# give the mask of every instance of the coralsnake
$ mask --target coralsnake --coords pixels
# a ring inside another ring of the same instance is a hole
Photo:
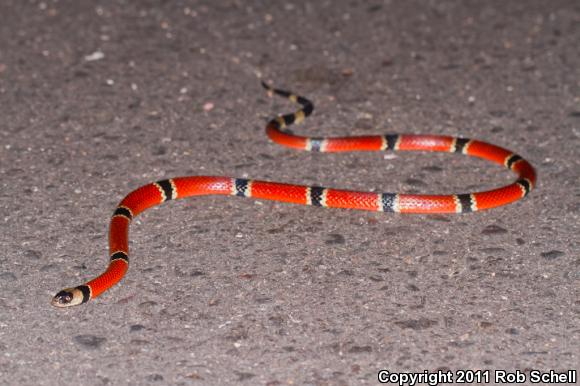
[[[67,307],[82,304],[100,295],[120,281],[128,270],[128,244],[129,226],[134,217],[149,208],[170,200],[200,195],[230,195],[325,207],[404,213],[459,213],[479,211],[504,205],[525,197],[536,184],[536,174],[531,164],[513,152],[486,142],[465,138],[439,135],[407,134],[394,134],[367,136],[337,137],[308,137],[296,135],[286,130],[287,126],[300,123],[313,112],[314,106],[310,100],[287,91],[272,88],[262,81],[263,86],[269,93],[279,95],[301,105],[300,109],[293,113],[278,116],[267,123],[266,132],[271,140],[281,145],[301,150],[324,152],[367,151],[425,151],[459,153],[481,158],[500,164],[518,174],[517,180],[509,185],[488,191],[459,194],[437,195],[362,192],[312,186],[306,186],[223,176],[189,176],[166,179],[145,185],[129,193],[115,209],[109,226],[109,245],[110,263],[105,272],[84,284],[73,288],[67,288],[54,295],[51,304],[57,307]]]

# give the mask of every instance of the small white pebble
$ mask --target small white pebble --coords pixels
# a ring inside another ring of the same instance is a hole
[[[106,82],[106,84],[110,86],[114,85],[114,80],[110,79],[107,79]]]
[[[85,61],[95,61],[103,59],[105,56],[103,52],[99,51],[96,51],[91,54],[87,55],[84,57]]]
[[[475,97],[473,96],[469,96],[468,98],[468,102],[470,103],[474,103],[475,101]]]
[[[137,84],[133,83],[131,85],[131,89],[134,91],[136,91],[138,88]]]
[[[242,233],[238,233],[234,236],[237,238],[243,238],[243,234]]]
[[[187,88],[184,87],[180,89],[180,93],[182,94],[186,94],[188,92]]]
[[[214,103],[210,102],[208,102],[203,105],[203,110],[207,112],[208,112],[214,109],[215,106]]]

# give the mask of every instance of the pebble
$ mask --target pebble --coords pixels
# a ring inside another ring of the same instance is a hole
[[[99,51],[95,51],[94,53],[87,55],[84,57],[85,61],[97,61],[102,59],[106,56],[105,55],[103,52]]]

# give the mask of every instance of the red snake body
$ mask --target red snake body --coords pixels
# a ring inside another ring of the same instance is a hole
[[[299,123],[313,112],[313,104],[307,99],[282,90],[274,89],[263,83],[264,87],[271,93],[286,97],[303,107],[297,112],[280,116],[270,121],[265,128],[270,139],[281,145],[302,150],[326,152],[365,151],[425,151],[459,153],[485,159],[504,166],[518,174],[517,180],[511,184],[490,191],[445,195],[434,195],[362,192],[219,176],[190,176],[167,179],[145,185],[129,193],[120,203],[112,215],[109,231],[109,244],[110,264],[105,272],[85,284],[58,292],[51,301],[54,306],[65,307],[81,304],[98,296],[121,280],[128,269],[128,244],[129,226],[134,217],[149,208],[170,200],[201,195],[229,195],[286,202],[303,205],[403,213],[459,213],[479,211],[511,203],[526,196],[536,184],[536,175],[532,166],[520,156],[506,149],[481,141],[449,136],[413,134],[396,134],[369,136],[322,138],[297,136],[283,130],[290,124]]]

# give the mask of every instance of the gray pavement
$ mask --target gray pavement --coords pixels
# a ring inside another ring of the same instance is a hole
[[[0,385],[378,385],[378,371],[405,372],[479,370],[518,370],[529,378],[532,370],[561,371],[580,369],[580,258],[579,254],[580,174],[580,1],[321,1],[311,2],[213,1],[0,1]],[[293,110],[285,100],[269,100],[259,85],[259,77],[312,98],[316,112],[298,131],[311,135],[355,135],[394,132],[436,133],[479,138],[518,152],[537,168],[540,183],[528,198],[488,212],[460,215],[411,216],[304,207],[229,197],[205,197],[169,203],[140,215],[131,228],[131,267],[123,282],[92,303],[64,310],[50,307],[50,297],[63,287],[77,285],[101,272],[107,264],[107,226],[114,207],[125,194],[148,182],[179,175],[228,175],[361,190],[454,193],[499,186],[515,178],[509,172],[483,161],[447,154],[312,154],[285,149],[269,142],[262,129],[272,115]]]

